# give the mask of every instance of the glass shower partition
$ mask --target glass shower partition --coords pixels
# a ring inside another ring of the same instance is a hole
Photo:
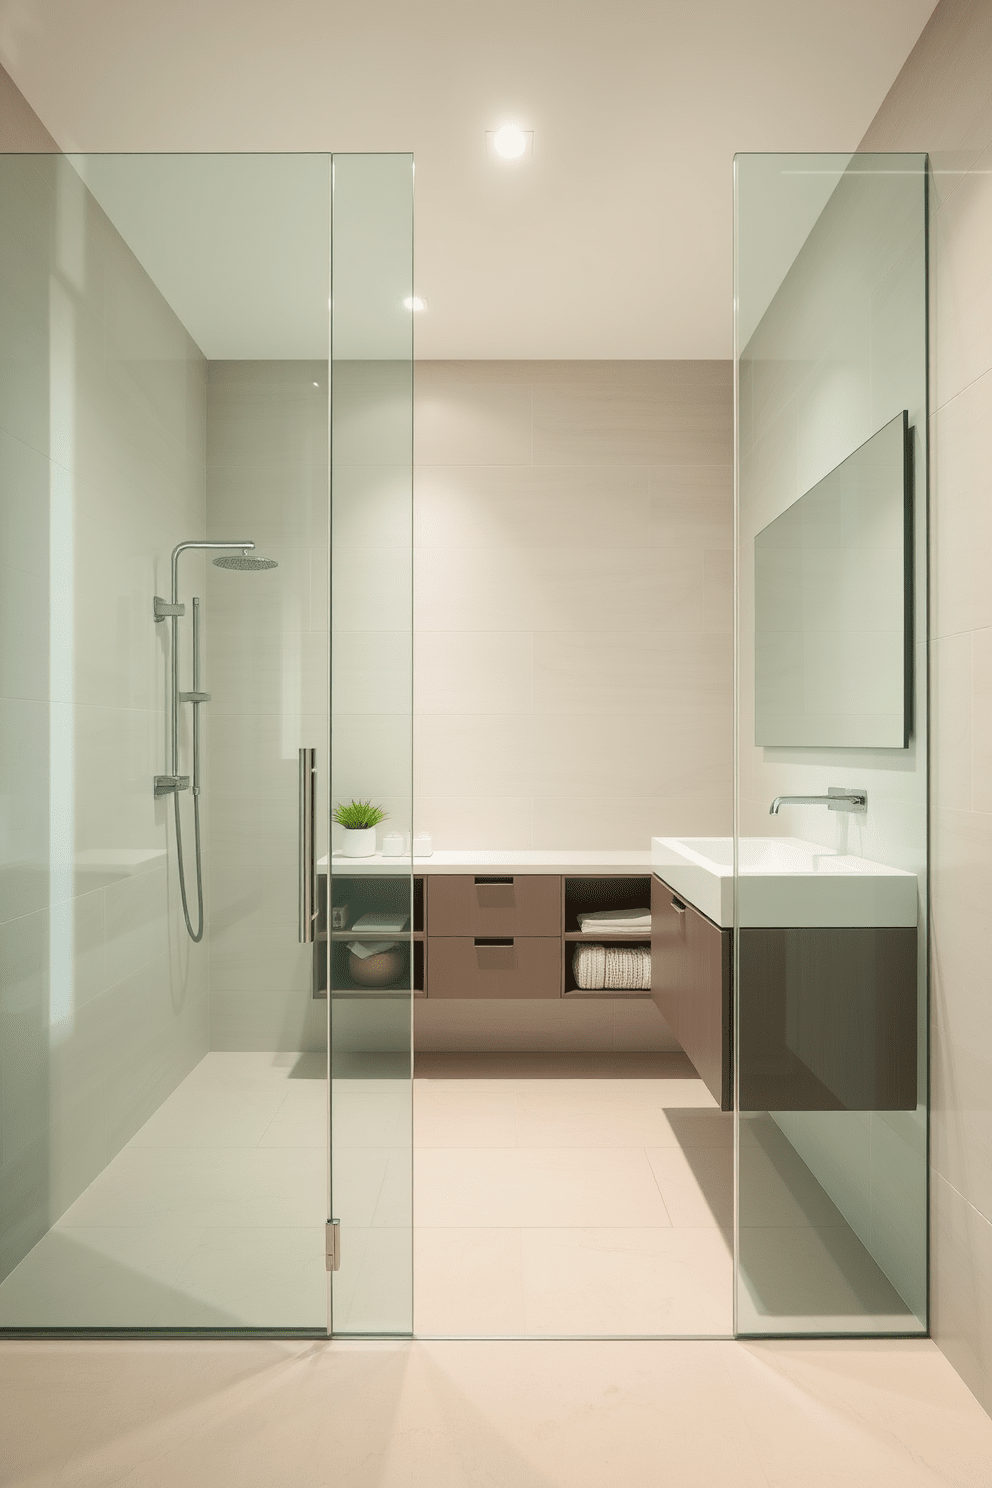
[[[743,155],[735,162],[735,318],[737,531],[735,821],[736,1331],[743,1335],[920,1334],[928,1327],[927,562],[927,161],[922,155]]]
[[[336,155],[333,159],[332,250],[331,808],[369,803],[385,816],[370,830],[333,823],[330,856],[319,881],[328,946],[331,1077],[331,1208],[333,1261],[332,1328],[335,1335],[409,1335],[412,1330],[412,998],[423,983],[423,905],[412,876],[412,428],[412,255],[413,159],[408,154]]]
[[[0,902],[0,1021],[3,1097],[0,1178],[0,1329],[327,1333],[327,1003],[313,998],[313,950],[297,936],[297,788],[299,748],[312,748],[324,792],[328,766],[328,339],[330,160],[328,155],[0,156],[0,513],[3,525],[0,793],[5,811]],[[326,804],[315,809],[316,852],[326,852]],[[188,930],[178,872],[177,807],[189,914]]]

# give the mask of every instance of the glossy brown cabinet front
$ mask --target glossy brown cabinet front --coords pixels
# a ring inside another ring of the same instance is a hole
[[[652,880],[652,997],[714,1099],[727,1111],[732,1109],[732,1074],[731,931],[721,929],[678,896],[676,892],[657,877]]]
[[[438,874],[432,876],[429,885],[429,929],[432,936],[512,937],[517,936],[559,936],[561,928],[561,879],[558,875]]]
[[[551,937],[514,937],[510,938],[451,936],[431,937],[429,944],[429,995],[431,999],[557,999],[560,995],[560,941]]]

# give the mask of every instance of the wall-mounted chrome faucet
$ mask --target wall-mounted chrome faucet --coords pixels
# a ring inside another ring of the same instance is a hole
[[[776,815],[783,805],[826,805],[829,811],[863,814],[867,813],[868,799],[867,790],[856,790],[829,786],[827,795],[779,796],[774,799],[769,808],[769,814]]]

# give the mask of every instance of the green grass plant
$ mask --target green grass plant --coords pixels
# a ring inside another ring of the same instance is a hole
[[[338,804],[334,810],[333,819],[336,823],[348,829],[361,830],[374,827],[387,818],[388,814],[381,807],[373,805],[370,800],[358,801],[353,800],[346,804]]]

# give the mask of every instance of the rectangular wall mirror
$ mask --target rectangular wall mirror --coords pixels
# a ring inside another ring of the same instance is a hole
[[[905,748],[909,742],[911,690],[909,663],[911,654],[910,469],[908,414],[903,411],[755,536],[755,743],[760,746]]]

